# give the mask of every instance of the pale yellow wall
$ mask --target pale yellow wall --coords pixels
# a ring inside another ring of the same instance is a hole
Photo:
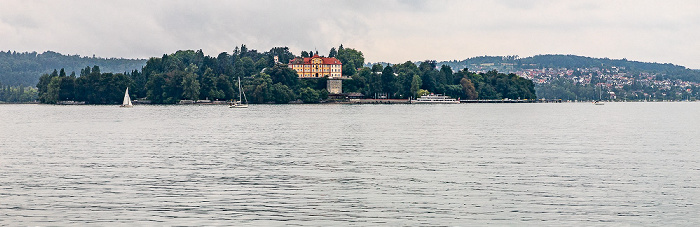
[[[323,64],[322,65],[323,61],[320,57],[311,59],[311,64],[307,65],[301,64],[297,64],[289,65],[289,67],[296,71],[299,77],[315,77],[318,72],[318,77],[322,77],[326,76],[331,77],[340,77],[342,74],[342,65],[329,65]]]

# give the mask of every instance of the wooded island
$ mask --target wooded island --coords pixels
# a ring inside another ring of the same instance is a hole
[[[84,102],[88,104],[116,104],[121,102],[125,90],[128,86],[133,100],[146,100],[154,104],[174,104],[181,100],[230,100],[238,96],[235,85],[240,76],[243,89],[251,103],[288,103],[294,101],[306,103],[317,103],[327,100],[329,96],[326,87],[327,78],[299,78],[296,71],[283,64],[297,57],[286,47],[276,47],[262,53],[242,45],[235,48],[231,54],[224,52],[215,57],[205,56],[202,51],[187,50],[149,59],[141,71],[135,70],[123,73],[101,73],[99,66],[87,67],[80,71],[79,76],[74,72],[69,75],[62,69],[41,76],[37,85],[39,102],[44,103],[57,103],[63,101]],[[505,74],[492,71],[478,74],[464,70],[454,72],[447,64],[438,68],[435,61],[424,61],[417,65],[409,61],[401,64],[387,65],[376,64],[371,67],[363,67],[365,55],[360,51],[340,45],[339,49],[333,48],[329,51],[328,57],[334,57],[342,62],[342,75],[350,79],[343,81],[342,88],[344,92],[359,93],[366,97],[374,97],[379,94],[386,98],[406,99],[429,93],[444,94],[455,98],[468,99],[536,99],[535,91],[533,82],[512,74]],[[309,57],[318,53],[303,51],[299,57]],[[274,61],[276,55],[278,62]]]

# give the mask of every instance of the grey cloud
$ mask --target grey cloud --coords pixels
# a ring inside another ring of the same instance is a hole
[[[21,51],[55,50],[63,53],[112,57],[140,57],[158,56],[181,49],[203,49],[207,55],[215,55],[243,44],[263,52],[275,46],[289,46],[297,55],[300,51],[316,49],[323,54],[340,44],[363,51],[368,61],[402,62],[407,60],[442,59],[460,59],[481,55],[516,55],[525,56],[547,53],[561,53],[675,63],[700,69],[700,42],[693,38],[700,36],[700,4],[695,1],[676,0],[668,1],[613,1],[593,0],[589,1],[513,0],[485,1],[478,0],[466,1],[437,0],[345,1],[300,0],[296,1],[225,1],[221,0],[203,1],[162,0],[142,1],[4,1],[0,13],[0,48]]]

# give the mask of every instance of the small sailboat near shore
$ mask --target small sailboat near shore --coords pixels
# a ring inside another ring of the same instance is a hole
[[[247,99],[243,90],[242,89],[240,80],[240,76],[238,79],[239,98],[238,101],[234,101],[229,104],[229,108],[248,108],[248,104]],[[245,100],[245,102],[242,101]]]
[[[125,94],[122,105],[119,106],[121,107],[129,108],[133,107],[133,105],[128,92],[128,88],[127,86],[125,93]]]
[[[602,101],[602,84],[600,87],[599,95],[599,99],[594,101],[593,104],[596,105],[602,105],[606,104]]]

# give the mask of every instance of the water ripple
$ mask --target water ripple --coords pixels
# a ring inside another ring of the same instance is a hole
[[[218,106],[137,106],[130,110],[101,106],[0,105],[0,116],[17,116],[0,124],[0,201],[1,225],[200,225],[215,226],[246,225],[262,226],[297,225],[331,226],[338,225],[477,225],[598,226],[621,225],[641,226],[656,225],[691,226],[700,222],[699,161],[695,158],[700,144],[696,138],[700,131],[697,117],[700,107],[697,103],[611,103],[602,107],[583,104],[453,105],[259,105],[240,112]]]

